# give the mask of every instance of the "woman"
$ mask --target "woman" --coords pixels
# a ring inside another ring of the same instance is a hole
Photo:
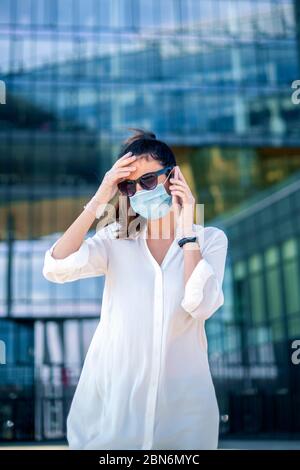
[[[62,283],[92,276],[105,276],[101,318],[89,347],[67,419],[67,437],[70,449],[216,449],[218,445],[219,411],[208,361],[204,323],[224,302],[222,286],[227,248],[227,237],[221,229],[193,223],[195,200],[188,185],[176,163],[173,152],[166,144],[156,139],[155,135],[139,130],[125,143],[116,162],[105,175],[98,190],[79,216],[63,235],[46,253],[43,274],[50,281]],[[98,227],[95,236],[84,239],[93,222],[102,215],[117,194],[118,198],[116,220]],[[131,214],[125,227],[121,209],[123,201]]]

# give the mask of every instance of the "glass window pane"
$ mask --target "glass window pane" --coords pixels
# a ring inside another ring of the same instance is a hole
[[[97,1],[96,4],[95,9],[96,25],[106,29],[110,27],[110,8],[111,0],[103,0],[101,1]]]
[[[18,24],[30,24],[32,20],[31,17],[32,10],[31,7],[31,0],[19,0],[16,5],[16,9],[17,17],[16,19]]]
[[[254,275],[250,280],[251,305],[252,315],[252,319],[253,323],[261,323],[265,321],[264,297],[264,293],[262,281],[262,275]]]
[[[144,28],[156,28],[158,23],[158,19],[157,10],[155,7],[155,3],[151,1],[147,0],[140,0],[139,5],[139,25],[141,29]]]
[[[1,0],[0,3],[0,24],[6,24],[10,23],[11,19],[10,20],[11,5],[11,1],[9,0]]]
[[[64,361],[66,365],[70,367],[75,366],[81,364],[82,359],[80,354],[81,350],[80,345],[81,338],[80,325],[79,321],[75,320],[68,320],[64,322]]]
[[[238,261],[234,266],[234,278],[237,279],[241,279],[245,277],[246,275],[246,263],[242,261]]]
[[[74,1],[72,0],[65,0],[57,2],[57,22],[59,26],[69,26],[73,24],[74,22]],[[53,9],[55,5],[53,4]]]
[[[266,272],[267,293],[268,309],[270,318],[276,318],[280,317],[283,313],[282,308],[281,287],[281,283],[279,269],[273,268]]]
[[[265,253],[265,261],[266,265],[270,267],[275,265],[278,264],[279,260],[279,249],[276,247],[270,247]]]
[[[45,7],[45,2],[47,2],[47,0],[31,0],[32,18],[32,23],[36,25],[42,25],[46,23],[47,23]]]
[[[200,4],[199,0],[187,0],[183,1],[181,0],[180,3],[181,8],[180,12],[181,22],[182,27],[186,27],[190,28],[199,24],[200,18]]]
[[[260,255],[254,255],[250,257],[249,262],[249,271],[253,273],[256,272],[260,271],[262,267],[262,260]]]
[[[160,10],[160,23],[163,28],[173,28],[177,25],[179,25],[178,20],[178,13],[179,13],[177,9],[178,2],[175,2],[175,0],[165,0],[161,2],[159,2]]]
[[[96,2],[93,0],[83,0],[85,1],[80,1],[78,2],[79,12],[79,23],[81,26],[88,27],[92,27],[95,25],[96,21],[95,12],[97,8]],[[110,2],[113,3],[115,2]]]
[[[61,330],[58,323],[54,321],[50,321],[46,323],[46,338],[48,355],[48,359],[51,364],[63,364],[63,337],[61,333]]]
[[[285,261],[283,266],[284,278],[284,283],[286,300],[287,314],[298,314],[300,309],[300,292],[299,285],[300,285],[298,265],[296,261]]]
[[[0,280],[1,278],[0,287],[0,316],[5,313],[4,312],[4,304],[6,300],[6,287],[7,279],[6,275],[7,271],[7,250],[3,243],[1,243],[0,246]]]
[[[284,328],[283,321],[275,321],[277,322],[272,322],[271,327],[272,335],[272,339],[274,342],[283,340],[284,336]]]
[[[291,318],[288,319],[288,328],[289,338],[299,338],[300,332],[300,315],[299,317],[295,317]]]
[[[292,238],[294,239],[290,239],[283,243],[282,248],[282,254],[284,259],[292,259],[296,257],[297,255],[297,243],[296,239]]]
[[[28,277],[30,266],[30,259],[27,254],[23,252],[21,253],[15,252],[13,259],[13,277],[14,281],[13,286],[13,296],[14,300],[18,301],[28,299],[29,295],[29,277]]]

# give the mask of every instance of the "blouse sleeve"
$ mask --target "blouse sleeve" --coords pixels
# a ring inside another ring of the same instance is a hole
[[[228,243],[227,235],[220,229],[218,229],[215,236],[209,244],[205,248],[202,253],[203,258],[196,265],[185,286],[184,296],[181,302],[182,307],[195,318],[207,319],[224,303],[223,282]]]
[[[44,259],[43,274],[46,279],[52,282],[59,283],[69,282],[84,278],[104,275],[107,273],[108,265],[108,240],[103,236],[105,227],[96,233],[93,237],[90,237],[85,240],[77,251],[62,259],[57,259],[52,256],[53,250],[58,241],[58,240],[46,251]]]

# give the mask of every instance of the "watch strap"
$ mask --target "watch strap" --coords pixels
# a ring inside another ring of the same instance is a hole
[[[181,248],[185,243],[192,242],[196,242],[197,240],[197,236],[191,236],[189,237],[185,237],[181,238],[178,242],[178,244]]]

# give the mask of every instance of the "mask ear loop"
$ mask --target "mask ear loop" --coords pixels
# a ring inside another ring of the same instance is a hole
[[[169,172],[169,173],[166,179],[162,184],[165,185],[165,184],[168,180],[169,177],[172,173],[174,169],[174,166]]]

